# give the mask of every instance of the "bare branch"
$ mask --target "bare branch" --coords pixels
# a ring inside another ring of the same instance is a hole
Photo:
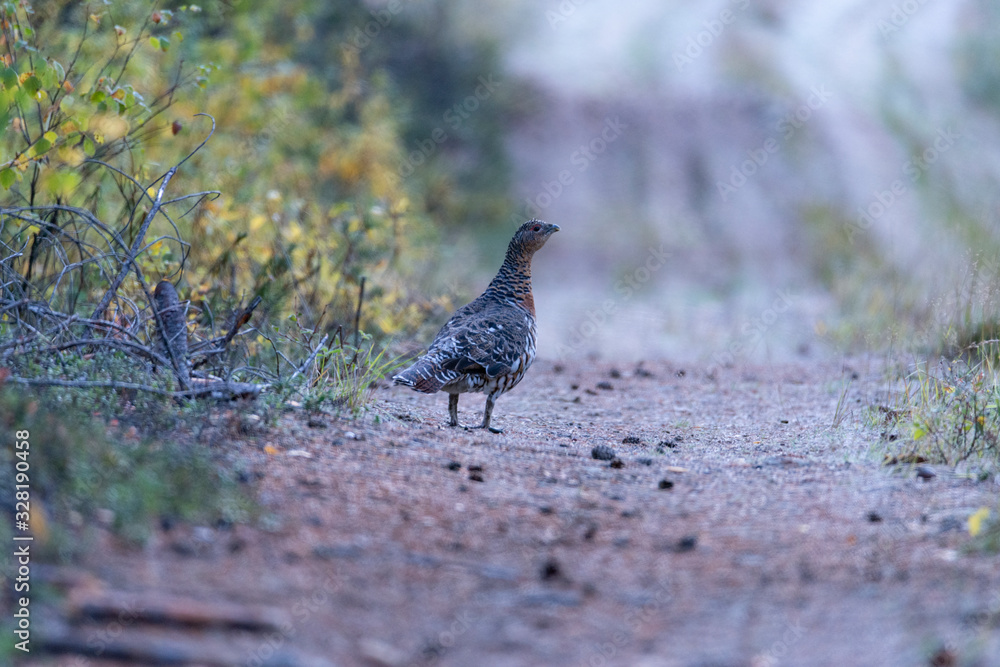
[[[324,335],[320,342],[303,363],[292,375],[289,379],[289,382],[293,381],[296,377],[305,371],[313,361],[323,347],[327,340],[328,335]]]
[[[153,205],[147,214],[134,240],[131,248],[118,274],[94,311],[91,317],[95,319],[99,318],[105,311],[117,292],[129,270],[134,266],[137,276],[141,278],[141,272],[135,263],[135,259],[141,246],[146,233],[150,224],[160,208],[164,192],[169,182],[178,169],[175,165],[166,173],[156,195]]]

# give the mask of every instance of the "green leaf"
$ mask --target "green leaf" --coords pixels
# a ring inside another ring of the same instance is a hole
[[[23,87],[29,95],[34,96],[37,91],[41,88],[41,82],[37,76],[32,75],[27,78],[23,83]]]
[[[90,101],[95,104],[103,102],[106,97],[105,91],[101,90],[95,90],[90,97]]]
[[[43,154],[49,150],[52,145],[48,140],[43,138],[37,141],[34,146],[34,151],[35,155],[39,155]]]
[[[92,156],[96,153],[96,147],[92,139],[89,136],[84,139],[84,151],[87,155]]]
[[[8,189],[16,182],[16,175],[13,170],[9,168],[4,168],[0,173],[0,184],[4,189]]]
[[[163,52],[167,51],[170,45],[169,39],[165,37],[159,37],[159,47]]]
[[[18,74],[13,68],[5,68],[3,75],[3,84],[6,89],[12,90],[18,87]]]
[[[150,44],[152,45],[154,49],[159,49],[160,47],[160,41],[157,37],[153,36],[151,36],[149,40]]]

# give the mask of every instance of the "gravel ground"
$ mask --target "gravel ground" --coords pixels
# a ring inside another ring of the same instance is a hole
[[[389,386],[376,389],[374,417],[352,422],[291,413],[265,434],[234,440],[222,427],[204,436],[213,446],[234,448],[261,475],[260,494],[269,515],[261,528],[175,528],[158,534],[141,552],[104,543],[86,566],[97,578],[141,595],[159,593],[283,608],[292,620],[283,637],[230,636],[245,664],[396,665],[1000,665],[1000,557],[968,551],[967,516],[980,506],[996,507],[997,485],[967,480],[944,469],[925,482],[910,469],[886,469],[878,432],[864,426],[864,408],[886,392],[879,365],[864,362],[783,364],[715,370],[660,362],[623,365],[589,362],[564,367],[540,360],[516,390],[498,400],[493,420],[505,434],[446,427],[447,399]],[[466,425],[480,422],[483,397],[462,396],[460,418]],[[851,384],[838,416],[842,386]]]

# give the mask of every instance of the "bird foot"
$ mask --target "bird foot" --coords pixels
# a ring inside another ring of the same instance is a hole
[[[479,425],[480,426],[463,427],[466,431],[482,429],[488,430],[492,433],[497,434],[501,434],[504,432],[502,428],[498,428],[493,426],[489,426]]]

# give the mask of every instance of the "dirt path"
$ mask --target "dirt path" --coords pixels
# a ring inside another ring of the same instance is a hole
[[[964,554],[966,516],[982,505],[995,506],[997,487],[940,473],[928,482],[880,467],[876,435],[862,427],[862,407],[886,387],[877,371],[863,365],[815,364],[722,369],[709,379],[703,368],[650,362],[640,367],[590,363],[563,369],[541,360],[518,388],[498,401],[495,418],[505,435],[445,428],[447,399],[384,386],[376,391],[380,422],[312,422],[292,414],[274,432],[236,445],[262,477],[261,496],[272,515],[263,530],[178,527],[160,534],[142,553],[109,547],[87,565],[96,576],[122,589],[281,607],[290,615],[285,637],[229,636],[247,664],[426,665],[1000,665],[1000,560],[994,555]],[[856,412],[833,428],[843,380],[856,373],[847,402]],[[462,423],[478,423],[483,397],[462,397]],[[598,445],[611,446],[618,461],[595,460],[591,451]],[[234,447],[220,430],[216,446]]]

